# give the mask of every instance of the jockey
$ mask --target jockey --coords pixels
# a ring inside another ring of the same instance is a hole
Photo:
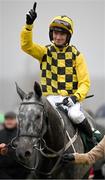
[[[35,2],[33,8],[26,15],[26,23],[22,30],[21,35],[21,47],[23,51],[32,56],[39,61],[40,65],[41,73],[41,85],[44,97],[46,95],[50,103],[55,107],[57,102],[63,102],[64,106],[68,107],[68,115],[73,122],[75,124],[91,139],[93,135],[92,130],[88,121],[81,110],[80,106],[80,102],[82,102],[86,97],[90,87],[90,82],[89,75],[84,55],[78,51],[76,47],[70,44],[70,41],[74,30],[73,23],[72,19],[65,15],[55,17],[51,22],[49,26],[49,37],[52,45],[44,46],[40,45],[32,41],[32,32],[34,20],[37,18],[36,8],[36,4]]]

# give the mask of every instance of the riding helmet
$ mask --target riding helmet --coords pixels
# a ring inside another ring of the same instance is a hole
[[[73,23],[72,19],[65,15],[63,16],[56,16],[52,21],[50,24],[49,29],[49,36],[51,43],[53,40],[53,33],[54,29],[56,31],[64,32],[68,34],[66,42],[66,44],[69,44],[71,36],[72,36],[73,32]]]

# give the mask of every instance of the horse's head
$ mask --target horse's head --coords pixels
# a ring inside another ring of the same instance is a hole
[[[42,92],[40,86],[37,82],[35,82],[34,87],[34,92],[31,92],[27,94],[22,90],[19,88],[17,84],[16,83],[17,92],[19,95],[22,101],[22,102],[19,109],[18,118],[19,124],[18,131],[19,129],[18,134],[16,139],[16,143],[15,141],[13,142],[17,144],[16,150],[17,158],[18,156],[19,160],[25,163],[26,163],[31,160],[34,150],[35,152],[34,146],[38,146],[39,142],[46,132],[47,130],[46,115],[44,105],[42,99]]]

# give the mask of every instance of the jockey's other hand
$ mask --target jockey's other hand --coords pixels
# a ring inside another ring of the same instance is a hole
[[[70,153],[72,154],[67,154],[67,153],[63,155],[62,159],[62,163],[64,163],[65,164],[70,162],[71,161],[75,161],[75,157],[74,154]]]
[[[37,17],[36,8],[37,3],[35,2],[32,9],[26,14],[26,24],[31,25],[32,25],[34,21]]]
[[[3,155],[7,154],[8,150],[7,146],[5,145],[7,144],[1,143],[0,146],[0,154]]]
[[[77,97],[75,96],[72,96],[64,98],[63,103],[63,105],[67,105],[69,107],[74,106],[72,105],[76,104],[77,100]]]

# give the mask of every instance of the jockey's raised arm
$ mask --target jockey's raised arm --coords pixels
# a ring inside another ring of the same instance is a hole
[[[39,60],[41,62],[43,57],[47,50],[47,48],[36,43],[32,41],[32,31],[33,25],[29,25],[27,24],[22,28],[21,37],[21,49],[28,54]]]
[[[36,3],[34,3],[33,9],[30,10],[29,13],[26,14],[26,23],[24,27],[22,28],[21,37],[21,49],[28,54],[39,60],[41,62],[43,57],[47,50],[48,49],[44,46],[42,46],[34,42],[33,43],[32,32],[33,26],[34,20],[35,20],[37,16],[36,9]]]

